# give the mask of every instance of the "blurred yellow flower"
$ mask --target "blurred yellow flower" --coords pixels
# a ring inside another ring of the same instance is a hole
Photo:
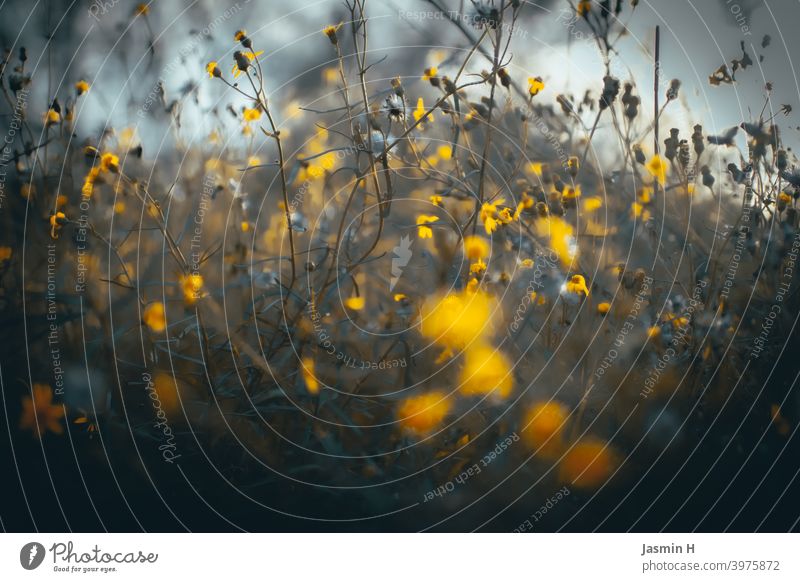
[[[303,357],[301,361],[303,379],[307,390],[311,394],[315,395],[319,393],[320,383],[315,374],[315,366],[313,358],[309,357]]]
[[[597,305],[597,310],[599,314],[604,315],[608,313],[610,311],[611,305],[609,302],[602,302]]]
[[[206,64],[206,70],[210,78],[219,77],[222,75],[217,62],[213,61]]]
[[[143,313],[143,321],[154,333],[161,333],[167,328],[165,309],[164,304],[160,302],[154,302],[148,305],[147,305]]]
[[[646,166],[646,168],[651,175],[656,179],[659,184],[663,186],[666,182],[667,160],[659,155],[654,155],[649,161]]]
[[[464,239],[464,253],[469,260],[474,261],[488,257],[490,249],[488,241],[481,237],[477,236],[466,236]]]
[[[423,76],[420,78],[424,81],[429,81],[433,78],[437,76],[438,72],[437,67],[433,66],[432,67],[425,69]]]
[[[77,95],[82,95],[86,93],[90,89],[89,83],[84,80],[81,80],[75,83],[74,87],[76,91]]]
[[[346,299],[344,303],[347,308],[354,311],[361,311],[365,306],[365,297],[361,296],[353,296]]]
[[[490,346],[479,344],[470,346],[465,353],[465,359],[460,378],[459,388],[462,394],[469,396],[482,395],[491,395],[501,398],[505,398],[510,394],[513,387],[512,366],[508,359],[501,353]]]
[[[432,238],[433,232],[431,228],[424,225],[434,223],[438,221],[438,217],[434,215],[419,215],[416,220],[416,223],[418,227],[418,235],[420,239]]]
[[[338,43],[338,39],[337,32],[343,25],[342,21],[336,25],[330,25],[325,27],[322,31],[324,35],[328,37],[332,44],[337,45]]]
[[[538,237],[549,237],[549,246],[559,257],[564,267],[568,267],[577,254],[577,245],[573,235],[573,229],[571,225],[562,219],[556,216],[550,216],[536,220],[535,227]]]
[[[541,456],[546,458],[556,456],[562,445],[562,436],[569,413],[567,407],[559,402],[537,402],[526,414],[523,421],[522,437],[529,446]]]
[[[191,306],[195,304],[198,299],[202,297],[202,290],[204,282],[203,277],[199,274],[194,273],[187,276],[182,276],[181,279],[184,301],[187,306]]]
[[[243,111],[243,118],[245,122],[255,121],[259,120],[262,114],[259,108],[245,108]]]
[[[489,335],[494,331],[490,317],[494,306],[492,300],[487,294],[480,292],[471,293],[467,292],[449,293],[443,297],[429,299],[423,306],[421,314],[420,331],[422,335],[446,348],[453,348],[462,347],[481,337]]]
[[[613,472],[615,465],[615,455],[609,444],[592,437],[581,442],[577,443],[568,450],[560,464],[559,473],[562,480],[580,488],[595,488],[606,482]]]
[[[35,383],[31,388],[32,395],[23,398],[19,429],[29,430],[41,437],[48,431],[58,434],[63,434],[63,427],[60,420],[64,417],[64,407],[53,403],[53,389],[47,384]]]
[[[51,126],[60,123],[61,119],[60,113],[53,109],[49,109],[46,113],[44,117],[44,122],[46,126]]]
[[[10,260],[12,256],[12,251],[11,247],[6,246],[2,246],[1,248],[0,246],[0,262],[8,260]]]
[[[440,425],[450,411],[452,404],[445,392],[433,391],[422,395],[409,397],[400,402],[397,411],[398,423],[406,430],[419,434],[425,434]]]

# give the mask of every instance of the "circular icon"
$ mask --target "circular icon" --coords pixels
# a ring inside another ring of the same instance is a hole
[[[27,570],[33,570],[40,566],[44,559],[46,552],[44,547],[42,544],[35,542],[30,542],[23,546],[20,552],[20,562],[23,568]]]

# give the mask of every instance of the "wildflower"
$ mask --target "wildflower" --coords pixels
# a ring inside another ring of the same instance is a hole
[[[501,198],[494,203],[484,202],[480,211],[480,219],[484,226],[486,233],[490,235],[495,231],[499,223],[498,219],[498,206],[504,204],[505,200]]]
[[[112,153],[105,153],[101,155],[100,166],[100,172],[111,172],[116,173],[119,169],[119,157]]]
[[[589,289],[586,285],[586,279],[583,278],[583,275],[573,275],[564,285],[561,289],[561,294],[564,298],[574,300],[589,296]]]
[[[464,252],[469,260],[476,260],[488,257],[490,248],[488,242],[483,238],[476,236],[468,236],[464,238]]]
[[[607,481],[613,470],[615,463],[615,456],[609,444],[597,439],[589,438],[574,445],[565,455],[560,465],[560,476],[563,481],[567,481],[580,488],[595,488]]]
[[[631,206],[631,213],[632,217],[636,218],[640,218],[646,223],[650,218],[650,212],[643,205],[638,202],[633,202]]]
[[[574,207],[577,199],[581,197],[582,194],[581,189],[579,184],[572,186],[565,186],[562,192],[562,202],[565,206],[569,206]]]
[[[792,196],[782,191],[777,198],[777,207],[779,211],[783,211],[787,206],[791,204],[792,200]]]
[[[146,307],[143,313],[143,321],[154,333],[161,333],[167,328],[165,309],[164,304],[160,302],[155,302],[146,306]]]
[[[528,162],[527,169],[537,177],[541,177],[543,172],[543,164],[540,162]]]
[[[509,88],[511,84],[511,78],[506,68],[501,68],[497,71],[497,75],[500,81],[502,86],[506,88]]]
[[[426,115],[426,109],[424,105],[423,98],[419,96],[416,108],[413,112],[413,116],[416,122],[417,121],[423,120],[423,122],[428,122],[432,121],[432,117],[430,115]]]
[[[610,311],[611,305],[609,302],[602,302],[597,305],[597,312],[601,315],[605,315]]]
[[[51,227],[51,238],[55,239],[59,238],[57,234],[63,225],[67,220],[66,215],[60,211],[53,214],[49,219]]]
[[[353,296],[346,299],[344,303],[347,308],[354,311],[361,311],[365,306],[365,297],[361,296]]]
[[[245,108],[243,111],[243,118],[246,123],[259,120],[262,114],[259,108]]]
[[[56,434],[63,434],[63,427],[60,422],[64,415],[64,407],[52,403],[53,391],[49,385],[36,383],[32,386],[31,395],[23,398],[22,407],[22,413],[20,419],[20,429],[28,429],[41,437],[48,430]]]
[[[60,123],[61,119],[61,115],[56,109],[50,108],[46,113],[44,117],[44,121],[45,125],[49,127],[49,126],[54,125]]]
[[[584,200],[582,207],[584,212],[592,212],[602,207],[603,203],[601,197],[592,197]]]
[[[459,388],[462,394],[469,396],[480,395],[495,395],[500,398],[506,398],[510,393],[513,387],[512,366],[508,359],[501,353],[490,346],[479,344],[470,347],[465,354],[465,362],[461,373]]]
[[[78,96],[85,94],[89,90],[90,86],[89,83],[84,80],[81,80],[75,83],[74,87]]]
[[[657,180],[659,184],[663,186],[666,181],[667,161],[656,153],[650,160],[645,167],[651,175]]]
[[[487,268],[486,262],[485,264],[482,259],[478,259],[478,261],[470,265],[470,274],[479,276],[485,272]]]
[[[527,259],[523,259],[520,263],[521,268],[530,268],[534,267],[534,260],[530,258],[525,258]]]
[[[528,89],[530,96],[533,97],[539,94],[545,87],[545,86],[541,77],[537,76],[538,77],[532,77],[528,79],[529,88]]]
[[[210,79],[215,77],[222,78],[222,73],[219,67],[217,62],[212,61],[206,64],[206,70]]]
[[[449,349],[461,347],[470,343],[479,338],[491,335],[493,328],[490,316],[494,307],[491,299],[486,293],[467,291],[458,293],[451,293],[439,298],[432,298],[425,303],[422,309],[420,327],[420,331],[423,336]]]
[[[560,403],[553,401],[549,402],[541,402],[534,405],[525,416],[522,436],[526,443],[540,455],[546,458],[556,456],[562,445],[562,435],[569,413],[567,407]]]
[[[245,29],[239,29],[234,35],[234,40],[241,43],[245,48],[252,49],[252,43],[251,39],[247,35]]]
[[[320,383],[315,374],[314,360],[310,357],[303,357],[301,361],[303,378],[307,391],[311,394],[315,395],[319,393]]]
[[[535,224],[537,235],[541,237],[548,237],[550,241],[549,245],[559,257],[565,267],[568,267],[577,254],[577,246],[573,234],[573,229],[570,224],[556,216],[545,217],[538,219]]]
[[[423,395],[409,397],[402,401],[398,407],[397,414],[399,424],[408,431],[419,434],[427,433],[441,424],[451,409],[452,404],[445,393],[438,391],[434,391]]]
[[[443,203],[443,197],[439,195],[432,195],[428,198],[433,205],[441,207]]]
[[[431,81],[437,77],[438,71],[437,67],[433,66],[425,69],[423,76],[420,78],[424,81]]]
[[[0,249],[0,263],[10,260],[12,256],[12,251],[11,247],[6,246],[2,246]]]
[[[428,224],[438,222],[438,217],[434,215],[419,215],[416,220],[416,224],[418,225],[418,235],[420,239],[432,238],[433,232],[431,228],[424,225]]]
[[[639,201],[643,204],[649,204],[652,200],[653,193],[654,191],[652,186],[643,186],[639,193]]]
[[[247,221],[241,221],[240,226],[241,232],[245,233],[249,231],[250,229],[250,223]]]
[[[591,0],[580,0],[578,4],[576,9],[578,16],[584,17],[590,12],[591,6]]]
[[[159,371],[153,376],[153,390],[157,396],[162,408],[168,413],[178,411],[180,403],[178,385],[175,377],[168,373]]]
[[[323,34],[328,37],[328,38],[333,45],[338,45],[338,38],[337,34],[338,30],[342,27],[343,23],[341,21],[339,24],[326,26],[323,30]]]
[[[202,290],[204,282],[203,278],[200,274],[195,273],[181,277],[181,282],[185,304],[188,306],[194,305],[198,299],[202,297]]]
[[[393,298],[395,302],[403,302],[408,300],[408,298],[405,294],[399,293],[395,293],[397,294],[394,294]]]
[[[661,332],[661,328],[657,325],[653,325],[648,328],[647,333],[648,338],[654,338],[659,336]]]
[[[235,61],[231,71],[234,75],[234,78],[238,78],[242,73],[247,71],[250,66],[252,61],[256,60],[257,57],[264,53],[261,51],[255,52],[249,51],[236,51],[233,56]]]
[[[149,9],[149,4],[141,3],[136,6],[135,11],[135,15],[140,15],[145,16],[149,13],[150,7]]]

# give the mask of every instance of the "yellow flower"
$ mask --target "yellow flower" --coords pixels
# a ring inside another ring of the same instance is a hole
[[[187,276],[180,277],[183,291],[184,301],[187,306],[191,306],[195,304],[197,300],[202,297],[202,290],[204,282],[203,277],[199,274],[194,273]]]
[[[46,113],[44,117],[44,121],[46,126],[48,126],[60,123],[61,119],[61,115],[57,111],[53,109],[49,109]]]
[[[487,266],[480,258],[478,261],[470,265],[470,274],[480,275],[486,270]]]
[[[524,424],[521,435],[530,448],[534,449],[539,455],[545,458],[556,457],[562,445],[562,436],[569,413],[568,409],[561,403],[552,401],[536,403],[528,412],[523,419]]]
[[[424,81],[430,81],[431,79],[436,77],[438,73],[438,71],[437,67],[433,66],[432,67],[425,69],[424,74],[421,79]]]
[[[562,480],[580,488],[595,488],[603,484],[611,475],[614,469],[616,456],[610,446],[601,440],[590,438],[576,444],[568,450],[560,464],[559,474]]]
[[[234,36],[234,40],[238,42],[240,42],[247,37],[246,32],[244,29],[240,29],[235,32]]]
[[[483,336],[491,335],[493,328],[491,318],[494,306],[490,297],[484,293],[464,291],[430,299],[423,306],[421,314],[420,331],[423,336],[446,348],[455,348],[462,347]]]
[[[538,77],[532,77],[528,79],[529,89],[529,93],[531,97],[535,96],[543,90],[545,86],[541,77],[537,76]]]
[[[245,122],[255,121],[259,120],[262,114],[259,108],[245,108],[243,111],[243,118]]]
[[[529,162],[527,166],[528,171],[529,171],[538,177],[541,177],[543,172],[543,164],[540,162]]]
[[[548,237],[550,241],[549,245],[559,257],[564,267],[568,267],[577,254],[577,248],[573,233],[573,229],[571,225],[559,217],[551,216],[550,217],[538,219],[535,223],[536,232],[539,237]]]
[[[338,45],[338,38],[337,33],[339,29],[344,25],[341,21],[339,24],[326,26],[322,31],[325,36],[327,36],[333,45]]]
[[[301,361],[303,378],[306,388],[310,394],[315,395],[319,393],[320,383],[315,374],[315,367],[313,358],[309,357],[304,357]]]
[[[646,168],[651,175],[657,180],[660,185],[664,185],[666,180],[667,164],[667,160],[658,155],[654,155],[647,164]]]
[[[577,6],[577,12],[578,16],[583,16],[587,15],[590,11],[591,7],[591,0],[580,0]]]
[[[480,212],[480,219],[484,226],[486,233],[490,235],[495,231],[500,223],[498,219],[498,206],[504,204],[505,200],[502,197],[493,203],[483,202]]]
[[[394,294],[393,298],[395,302],[400,302],[404,301],[408,299],[406,295],[401,293],[397,293],[395,294]]]
[[[67,221],[65,213],[59,211],[55,213],[51,216],[49,220],[51,227],[51,238],[56,239],[58,238],[58,232],[65,222]]]
[[[143,313],[143,321],[154,333],[161,333],[167,328],[164,304],[160,302],[155,302],[147,305]]]
[[[442,196],[438,195],[432,195],[428,198],[433,205],[441,207],[443,203],[443,199]]]
[[[450,411],[452,404],[444,392],[434,391],[429,393],[404,399],[399,405],[397,411],[398,423],[405,429],[416,434],[425,434],[440,425]]]
[[[84,80],[79,80],[81,81],[76,82],[74,87],[78,96],[85,94],[88,91],[90,87],[89,83]]]
[[[437,148],[437,156],[443,160],[448,160],[452,159],[452,150],[451,146],[447,145],[442,145]]]
[[[566,292],[574,294],[582,294],[585,296],[589,296],[589,290],[586,285],[585,278],[581,275],[577,274],[572,276],[566,284]]]
[[[652,325],[654,326],[649,327],[647,331],[648,338],[654,338],[659,336],[661,332],[661,328],[657,325]]]
[[[178,387],[175,377],[168,373],[164,372],[158,372],[154,375],[153,382],[153,389],[156,394],[161,405],[166,412],[173,413],[179,409],[180,405],[180,401]]]
[[[643,186],[638,196],[639,200],[642,204],[648,204],[651,202],[654,190],[652,186]]]
[[[116,173],[119,169],[119,157],[112,153],[105,153],[101,155],[100,166],[100,171],[105,172],[111,172]]]
[[[135,10],[135,14],[138,15],[147,15],[149,12],[149,5],[144,3],[139,3],[141,4],[138,4]]]
[[[346,299],[344,303],[347,308],[354,311],[361,311],[365,306],[365,297],[361,296],[353,296]]]
[[[532,268],[535,264],[533,259],[529,258],[525,258],[527,259],[523,259],[520,263],[521,268]]]
[[[431,228],[424,225],[428,224],[438,222],[438,217],[433,215],[419,215],[416,220],[416,223],[418,227],[418,235],[420,239],[432,238],[433,232]]]
[[[603,203],[601,197],[591,197],[583,200],[583,208],[584,212],[592,212],[602,207]]]
[[[20,419],[20,429],[27,429],[41,437],[48,430],[56,434],[63,434],[63,427],[60,421],[64,416],[64,407],[52,403],[53,391],[49,385],[36,383],[32,387],[32,395],[23,398],[22,407],[22,413]]]
[[[489,244],[484,238],[477,236],[468,236],[464,238],[464,252],[467,258],[472,261],[488,257],[490,250]]]
[[[513,387],[512,368],[510,363],[504,355],[490,346],[481,344],[470,346],[465,353],[465,361],[460,377],[459,390],[465,395],[470,396],[491,394],[500,398],[505,398],[510,394]]]
[[[598,313],[602,315],[606,314],[610,311],[611,305],[609,302],[602,302],[598,304],[597,309]]]
[[[234,75],[234,78],[238,78],[242,73],[246,71],[252,62],[264,52],[262,51],[255,52],[251,51],[236,51],[234,54],[234,64],[231,71]]]
[[[643,205],[638,202],[633,202],[631,206],[631,215],[635,218],[641,218],[646,223],[650,218],[650,212]]]
[[[417,101],[417,105],[416,108],[413,112],[413,116],[416,122],[421,120],[419,119],[423,119],[423,122],[432,122],[433,118],[429,115],[426,115],[426,109],[424,105],[423,98],[419,97]],[[418,127],[422,128],[422,124]]]
[[[565,186],[562,192],[562,200],[566,201],[569,200],[574,200],[582,196],[580,185],[576,184],[574,187],[570,186]]]
[[[12,255],[12,251],[11,247],[6,246],[2,246],[1,248],[0,246],[0,262],[6,261],[11,259]]]
[[[209,78],[220,77],[222,76],[221,70],[220,70],[217,62],[212,61],[206,64],[206,70],[209,76]]]

